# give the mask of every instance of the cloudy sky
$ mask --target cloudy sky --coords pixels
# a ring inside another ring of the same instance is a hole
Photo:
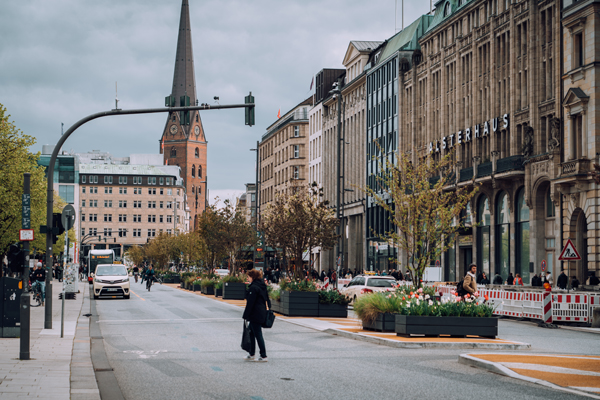
[[[286,0],[190,0],[192,34],[198,101],[214,104],[213,96],[219,96],[221,104],[241,103],[250,90],[256,98],[256,125],[251,128],[244,125],[243,110],[205,111],[201,115],[208,141],[208,179],[211,198],[215,194],[228,198],[255,180],[255,153],[250,151],[281,110],[282,114],[312,94],[309,88],[313,75],[323,68],[340,68],[350,40],[385,40],[394,34],[396,22],[400,30],[402,17],[400,0],[395,23],[395,0]],[[181,0],[5,0],[0,15],[0,101],[22,131],[37,138],[33,151],[41,151],[42,144],[54,144],[60,138],[62,122],[65,129],[86,115],[114,108],[115,82],[118,82],[119,105],[121,109],[164,107],[164,96],[169,95],[172,82]],[[80,128],[66,143],[63,149],[85,152],[97,149],[110,152],[116,156],[126,156],[132,153],[157,153],[166,115],[152,115],[111,117],[93,121]],[[405,26],[429,10],[430,0],[405,0]]]

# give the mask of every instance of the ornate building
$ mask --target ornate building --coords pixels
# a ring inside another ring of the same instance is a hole
[[[198,215],[203,213],[206,204],[205,199],[207,183],[207,142],[199,111],[193,111],[188,113],[174,112],[168,116],[160,142],[160,151],[164,156],[165,164],[180,166],[184,185],[188,198],[192,226],[196,228]],[[188,0],[183,0],[180,20],[173,83],[171,95],[166,98],[166,106],[181,106],[197,104],[193,54]]]

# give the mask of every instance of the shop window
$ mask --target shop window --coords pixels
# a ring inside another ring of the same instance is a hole
[[[510,268],[510,238],[509,234],[510,228],[510,222],[508,202],[508,197],[507,193],[503,191],[497,197],[495,218],[496,222],[496,242],[495,246],[496,254],[495,273],[501,275],[503,282],[507,279]]]

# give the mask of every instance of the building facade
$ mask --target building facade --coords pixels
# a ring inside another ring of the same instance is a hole
[[[206,205],[207,171],[207,142],[199,111],[193,111],[188,113],[180,112],[170,113],[166,122],[160,142],[160,152],[164,157],[164,164],[169,165],[175,165],[181,168],[184,185],[188,194],[192,226],[196,227],[198,215],[203,213]],[[166,107],[197,105],[197,100],[194,67],[194,63],[188,0],[183,0],[179,28],[173,83],[171,94],[166,99]]]
[[[260,212],[264,212],[267,205],[275,200],[277,195],[287,193],[291,187],[309,184],[308,163],[308,146],[309,142],[308,117],[308,111],[312,103],[312,98],[308,98],[281,117],[275,123],[268,127],[259,144],[259,179],[260,185],[259,202]]]

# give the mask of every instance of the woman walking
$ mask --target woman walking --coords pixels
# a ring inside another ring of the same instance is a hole
[[[262,333],[262,326],[265,322],[267,315],[267,305],[270,310],[271,303],[267,293],[267,289],[262,277],[262,271],[252,269],[248,272],[248,276],[250,284],[246,292],[246,306],[243,315],[243,319],[249,322],[251,346],[249,354],[245,359],[247,361],[267,362],[267,358],[266,349]],[[258,343],[260,354],[259,358],[255,361],[255,351],[256,343]]]

